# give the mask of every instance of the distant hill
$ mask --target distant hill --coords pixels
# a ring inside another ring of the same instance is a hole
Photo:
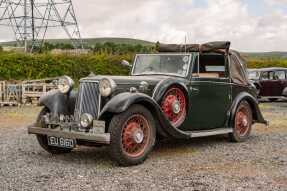
[[[84,38],[83,41],[85,45],[94,45],[97,43],[102,43],[111,42],[117,44],[127,44],[134,45],[139,44],[147,46],[148,45],[154,45],[154,43],[152,42],[147,41],[138,39],[126,38]],[[46,41],[50,43],[55,44],[61,43],[66,44],[70,43],[70,40],[68,39],[47,39]],[[12,42],[4,42],[0,43],[1,46],[15,46],[16,42],[14,41],[10,41]]]
[[[107,37],[105,38],[84,38],[83,40],[84,44],[90,46],[94,45],[98,43],[102,43],[111,42],[117,44],[128,44],[133,45],[140,44],[146,46],[151,46],[155,44],[154,42],[147,41],[138,39],[126,38],[117,38]],[[256,59],[261,58],[280,58],[287,59],[287,52],[241,52],[242,55],[247,58],[252,58]],[[63,43],[64,44],[69,44],[71,40],[67,39],[47,39],[46,41],[53,44]],[[10,41],[12,42],[0,42],[1,47],[2,46],[15,46],[17,42],[13,41]]]

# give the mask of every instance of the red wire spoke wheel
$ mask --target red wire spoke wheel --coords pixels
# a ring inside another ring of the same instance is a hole
[[[137,157],[141,156],[144,152],[148,144],[150,138],[151,130],[147,120],[143,115],[136,114],[132,116],[124,123],[122,130],[122,146],[124,151],[128,156],[133,157]]]
[[[149,154],[152,150],[154,146],[156,138],[156,132],[155,121],[150,111],[142,105],[138,104],[134,104],[125,111],[119,114],[113,116],[109,125],[110,141],[109,149],[111,157],[121,166],[127,166],[136,165],[142,163],[147,158]]]
[[[229,134],[230,140],[233,142],[242,142],[246,140],[249,136],[251,131],[252,123],[252,111],[250,106],[248,102],[246,101],[242,101],[239,105],[237,109],[234,117],[233,132]]]
[[[238,134],[238,135],[242,137],[246,135],[248,131],[250,124],[251,126],[249,117],[250,115],[249,110],[245,107],[240,107],[236,114],[235,121],[235,130]]]
[[[166,92],[162,100],[161,104],[161,108],[165,115],[174,127],[178,127],[184,122],[186,115],[186,98],[184,93],[180,88],[176,87],[172,87]]]

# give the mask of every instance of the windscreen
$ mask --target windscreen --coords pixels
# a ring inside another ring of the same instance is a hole
[[[149,55],[137,55],[135,60],[133,72],[133,75],[150,74],[150,75],[155,74],[164,74],[180,76],[184,77],[187,76],[190,63],[191,59],[191,54],[177,54],[179,55],[171,54],[172,55],[167,54],[161,55],[157,54],[151,55],[153,54]]]

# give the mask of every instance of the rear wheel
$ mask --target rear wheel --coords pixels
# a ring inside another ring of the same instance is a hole
[[[252,111],[248,102],[246,101],[242,101],[237,108],[234,120],[233,129],[233,133],[230,133],[229,136],[232,142],[242,142],[246,140],[249,136],[251,131],[252,121]]]
[[[38,142],[43,149],[52,154],[59,154],[68,153],[72,151],[72,149],[71,149],[56,147],[48,145],[48,139],[46,135],[36,135],[37,137]],[[37,120],[37,124],[41,124],[41,127],[44,128],[45,128],[43,120],[43,116],[49,113],[50,111],[49,112],[48,108],[43,108],[39,114]]]
[[[146,108],[141,105],[132,105],[128,110],[113,117],[109,126],[109,132],[111,136],[110,150],[110,154],[112,158],[122,166],[126,166],[135,165],[142,163],[147,157],[150,152],[151,152],[155,142],[156,135],[155,122],[150,112]]]

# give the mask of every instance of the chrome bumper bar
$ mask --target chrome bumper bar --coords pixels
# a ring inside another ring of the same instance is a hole
[[[39,127],[35,127],[31,126],[32,127],[28,127],[28,133],[31,134],[45,135],[59,137],[74,139],[90,141],[97,143],[108,144],[110,143],[110,134],[108,133],[99,133],[81,132],[65,130],[62,130],[58,128],[57,129],[43,128]]]

